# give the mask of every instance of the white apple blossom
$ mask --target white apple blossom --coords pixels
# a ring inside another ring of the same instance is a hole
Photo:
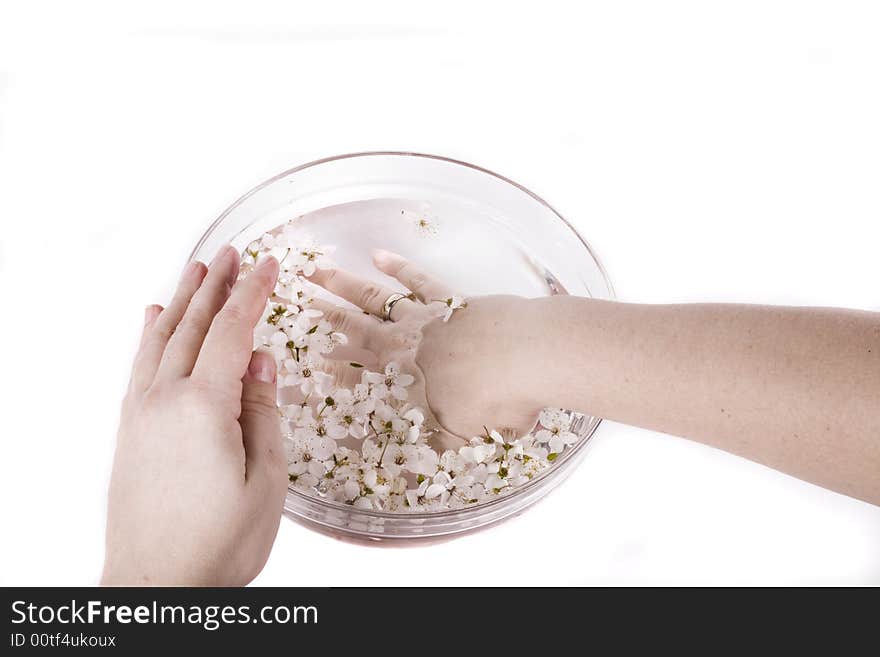
[[[323,395],[333,382],[333,376],[319,370],[317,365],[309,358],[303,357],[299,360],[291,358],[283,360],[285,375],[282,382],[284,386],[298,386],[304,395],[316,394]]]
[[[571,445],[578,440],[578,436],[570,431],[571,421],[570,415],[561,409],[544,409],[539,416],[539,423],[543,428],[535,434],[536,440],[542,443],[547,443],[551,454],[561,453],[565,447]]]
[[[358,399],[351,390],[343,388],[336,388],[329,396],[334,402],[331,412],[335,418],[336,422],[347,429],[348,435],[354,438],[363,439],[367,434],[368,417],[375,407],[374,399]]]
[[[389,397],[402,401],[407,399],[408,395],[406,387],[412,384],[415,380],[412,375],[401,372],[399,364],[395,362],[391,362],[386,365],[384,373],[368,372],[364,373],[364,380],[371,384],[374,396],[379,399],[385,399]]]
[[[302,273],[306,277],[311,276],[318,269],[328,269],[333,267],[335,263],[329,257],[335,250],[335,246],[324,246],[308,243],[292,249],[285,262],[290,264],[291,268]]]
[[[496,448],[494,443],[489,444],[480,439],[475,439],[471,444],[460,448],[459,453],[466,463],[473,464],[478,464],[487,462],[490,458],[494,456],[496,452]]]
[[[402,209],[401,213],[411,224],[415,230],[416,234],[421,237],[432,237],[438,235],[440,228],[440,220],[434,215],[423,212],[415,212]]]
[[[288,313],[278,321],[278,326],[294,339],[299,338],[313,329],[314,322],[323,315],[322,311],[303,305],[292,305],[288,307]],[[326,327],[330,333],[329,323]],[[324,325],[319,328],[325,328]]]
[[[255,264],[261,252],[262,248],[259,240],[258,240],[246,246],[242,252],[241,261],[241,266],[245,268],[252,268]]]
[[[301,331],[294,340],[297,347],[302,350],[306,350],[313,354],[329,354],[338,345],[347,344],[347,336],[339,332],[334,331],[330,323],[325,320],[320,320],[314,324],[314,318],[321,315],[321,311],[306,308],[298,317],[306,315],[312,320],[311,326],[307,326],[306,330]]]
[[[334,418],[329,414],[325,416],[319,411],[317,415],[313,415],[311,407],[307,407],[299,417],[294,435],[294,440],[299,440],[312,447],[312,453],[322,460],[329,458],[336,451],[336,440],[345,436],[348,432],[346,428],[336,422]]]
[[[285,269],[280,271],[277,283],[274,292],[275,296],[286,301],[296,303],[306,298],[307,292],[306,288],[302,281],[295,272],[288,269]]]
[[[455,310],[461,309],[467,307],[467,302],[463,297],[457,296],[448,297],[450,298],[434,300],[439,303],[438,317],[442,317],[444,322],[448,322]]]

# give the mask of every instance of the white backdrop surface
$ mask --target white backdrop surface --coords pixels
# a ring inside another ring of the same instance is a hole
[[[288,2],[173,2],[3,2],[0,6],[0,345],[2,411],[0,585],[96,583],[102,561],[105,496],[119,405],[146,303],[166,301],[195,239],[226,205],[253,185],[290,166],[336,153],[380,149],[433,152],[481,164],[526,185],[553,203],[595,247],[623,300],[646,302],[723,301],[845,306],[880,310],[880,120],[880,12],[872,2],[666,2],[538,3]],[[578,472],[537,507],[499,527],[429,548],[380,549],[341,543],[284,520],[271,557],[256,585],[589,584],[809,584],[880,583],[880,509],[803,483],[760,466],[684,440],[605,422]]]

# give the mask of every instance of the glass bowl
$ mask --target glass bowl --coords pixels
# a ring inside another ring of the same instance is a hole
[[[398,252],[438,275],[466,297],[502,293],[533,297],[558,293],[608,299],[615,297],[609,279],[589,245],[557,211],[535,194],[515,182],[478,166],[434,155],[399,152],[367,152],[330,157],[290,169],[257,186],[231,205],[206,231],[191,254],[191,259],[209,260],[223,244],[230,243],[240,251],[264,233],[297,217],[321,243],[336,244],[335,261],[342,267],[371,278],[383,279],[370,263],[370,249],[382,248]],[[521,512],[558,486],[584,457],[586,447],[601,420],[575,412],[572,429],[580,439],[558,457],[552,466],[510,493],[471,507],[439,512],[401,514],[360,509],[311,496],[290,488],[285,503],[286,516],[340,538],[371,541],[407,541],[443,538],[485,527]],[[407,217],[428,217],[429,225],[422,221],[407,221]]]

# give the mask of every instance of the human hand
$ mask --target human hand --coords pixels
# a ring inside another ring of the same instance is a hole
[[[335,329],[348,335],[349,345],[373,354],[380,372],[389,362],[398,363],[402,372],[416,379],[409,389],[411,401],[427,411],[426,427],[437,431],[431,441],[440,449],[458,449],[467,439],[485,432],[484,426],[511,430],[519,436],[532,429],[542,407],[534,383],[542,378],[529,354],[538,338],[532,328],[535,313],[529,299],[513,296],[489,296],[467,299],[467,308],[456,312],[446,321],[441,317],[454,293],[449,287],[398,255],[385,251],[376,251],[373,258],[376,268],[401,282],[413,296],[394,303],[388,322],[379,321],[385,301],[395,290],[338,269],[317,270],[310,280],[370,314],[340,307],[317,299],[315,305]],[[339,385],[349,387],[360,381],[360,371],[344,360],[326,361],[327,371],[335,376]]]
[[[188,264],[169,307],[148,306],[143,335],[123,405],[109,496],[103,584],[196,585],[245,585],[264,567],[279,524],[287,483],[286,460],[281,441],[276,405],[275,362],[271,355],[252,351],[253,331],[278,276],[278,261],[269,257],[238,283],[239,256],[228,246],[220,250],[208,269],[201,262]]]

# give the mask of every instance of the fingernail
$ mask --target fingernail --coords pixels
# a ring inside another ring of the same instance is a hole
[[[231,286],[234,284],[238,278],[241,268],[241,262],[238,251],[232,247],[229,247],[224,257],[228,258],[229,267],[227,283]]]
[[[276,379],[276,363],[272,355],[262,351],[256,351],[253,354],[249,364],[248,371],[251,376],[258,381],[265,383],[275,383]]]
[[[194,274],[196,270],[201,264],[199,261],[192,261],[187,264],[184,268],[181,274],[181,280],[183,280],[189,276]]]
[[[228,244],[227,244],[219,248],[211,262],[211,265],[221,260],[229,251],[232,247]]]
[[[152,321],[156,318],[161,311],[161,307],[154,304],[151,304],[145,308],[144,315],[144,326],[148,325]]]
[[[394,255],[394,254],[386,250],[380,249],[373,249],[372,254],[373,259],[376,264],[380,266],[389,264]]]
[[[278,270],[279,265],[278,261],[274,257],[270,256],[264,256],[262,259],[258,260],[257,266],[256,266],[254,271],[268,271],[272,269]]]

